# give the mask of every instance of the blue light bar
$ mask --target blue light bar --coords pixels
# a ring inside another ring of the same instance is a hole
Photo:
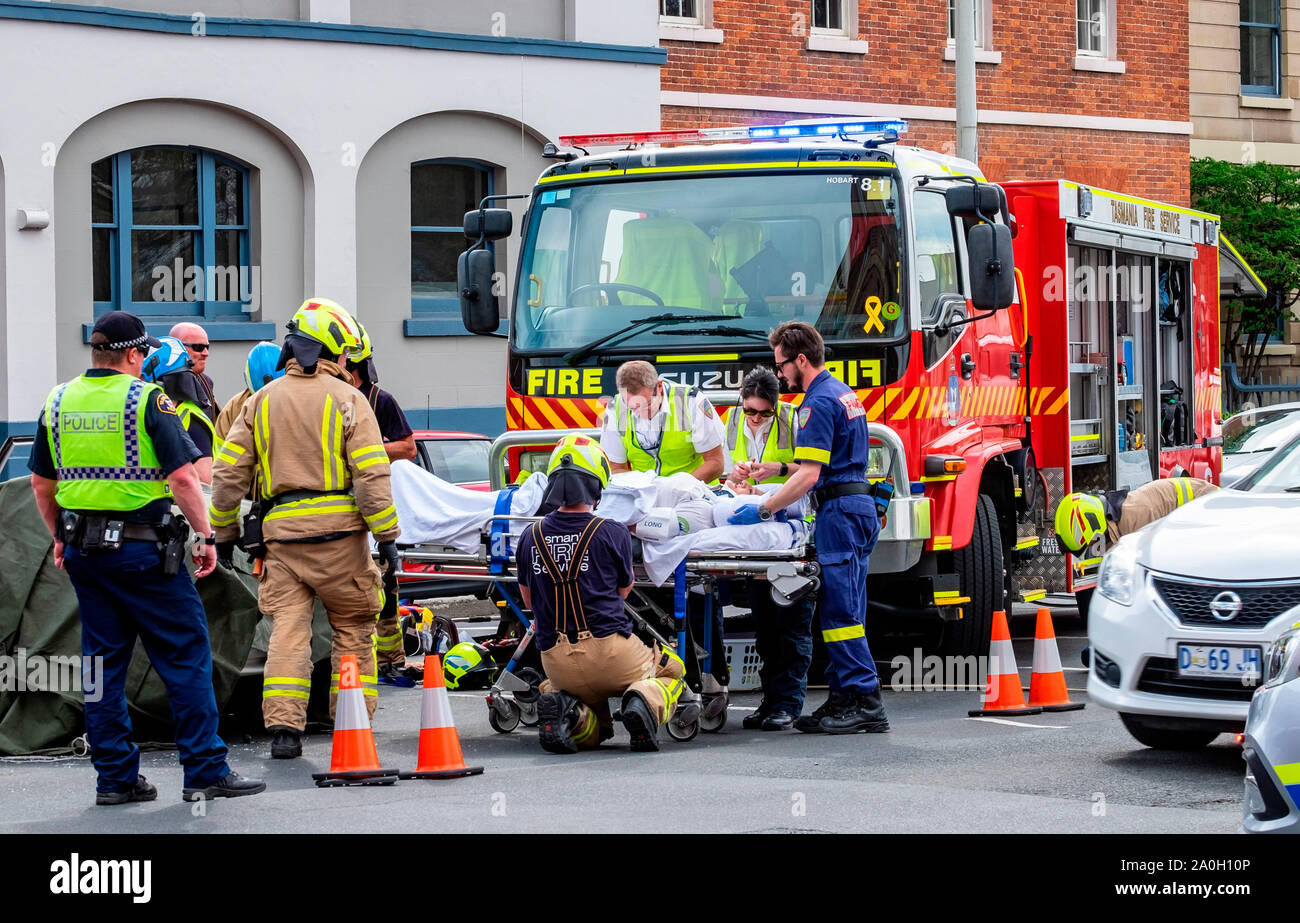
[[[906,121],[895,119],[887,120],[865,120],[799,123],[785,123],[780,125],[756,126],[748,128],[748,136],[753,139],[785,138],[813,136],[818,137],[868,134],[873,135],[904,134],[907,130]]]

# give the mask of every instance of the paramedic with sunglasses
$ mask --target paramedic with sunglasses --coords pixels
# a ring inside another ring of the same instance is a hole
[[[772,597],[768,581],[750,578],[746,583],[750,608],[755,618],[755,641],[761,662],[760,677],[763,696],[755,712],[742,719],[743,728],[778,732],[792,727],[802,711],[813,647],[812,622],[815,601],[809,596],[788,607],[778,605]],[[780,382],[770,369],[758,367],[747,373],[741,385],[739,407],[729,415],[725,445],[735,465],[729,483],[739,489],[749,478],[758,483],[776,484],[785,482],[799,466],[794,460],[798,423],[796,406],[780,400]]]

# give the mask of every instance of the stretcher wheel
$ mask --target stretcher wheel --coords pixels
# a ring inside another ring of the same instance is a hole
[[[683,742],[695,739],[700,729],[700,723],[698,718],[680,724],[675,718],[668,721],[665,727],[670,737],[676,741]]]
[[[520,723],[527,727],[535,727],[539,722],[539,716],[537,704],[533,703],[518,703],[518,709],[520,716]]]
[[[521,722],[522,716],[520,708],[514,702],[508,702],[505,715],[494,705],[489,705],[489,722],[492,728],[499,733],[509,733],[516,729]],[[534,706],[534,719],[532,723],[536,724],[536,710]]]
[[[525,691],[516,691],[514,694],[516,702],[523,704],[535,704],[540,696],[540,685],[545,680],[540,672],[530,667],[524,667],[515,671],[516,678],[528,683],[530,688]]]
[[[702,730],[709,733],[715,733],[721,731],[725,726],[727,722],[729,698],[726,692],[713,694],[705,693],[702,698],[701,709],[699,720],[699,725]]]

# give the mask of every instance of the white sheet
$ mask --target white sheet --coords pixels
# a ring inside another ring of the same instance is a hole
[[[747,526],[725,526],[683,535],[666,542],[642,543],[643,561],[647,576],[656,585],[662,585],[671,578],[678,564],[691,552],[711,553],[739,551],[778,551],[790,549],[807,540],[807,525],[801,521],[770,522]]]
[[[493,515],[499,493],[469,490],[450,484],[411,462],[403,460],[392,463],[391,487],[402,533],[399,540],[401,544],[428,544],[445,545],[466,553],[479,551],[481,530],[489,517]],[[521,485],[511,500],[511,515],[532,516],[540,505],[547,481],[545,474],[539,472]],[[526,523],[514,523],[510,534],[518,535]]]

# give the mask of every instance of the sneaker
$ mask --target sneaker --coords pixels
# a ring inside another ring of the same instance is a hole
[[[96,805],[101,806],[122,804],[132,802],[143,802],[154,801],[157,796],[156,787],[149,783],[144,775],[138,775],[134,784],[130,790],[115,792],[96,792]]]
[[[889,723],[885,714],[879,690],[866,694],[855,694],[839,709],[821,719],[820,726],[823,731],[832,734],[848,734],[863,731],[869,733],[881,733],[889,731]]]
[[[284,726],[275,726],[268,728],[273,734],[270,751],[272,759],[292,759],[302,755],[301,732],[295,729]]]
[[[262,780],[243,777],[232,769],[228,774],[217,783],[201,788],[183,788],[183,801],[196,801],[205,799],[230,798],[256,794],[265,791],[266,785]]]
[[[848,694],[832,691],[825,702],[810,714],[799,717],[794,723],[795,729],[805,733],[823,733],[820,720],[846,704],[849,698]]]
[[[766,717],[771,713],[772,709],[766,699],[763,699],[752,713],[744,717],[741,723],[743,728],[749,730],[756,730],[761,728]]]
[[[659,751],[657,736],[658,724],[645,699],[638,692],[630,692],[625,695],[621,711],[623,724],[631,736],[631,750],[641,752]]]
[[[578,700],[561,692],[552,692],[540,695],[537,704],[539,742],[546,751],[559,754],[572,754],[578,752],[578,747],[571,735],[571,727],[572,715]]]

